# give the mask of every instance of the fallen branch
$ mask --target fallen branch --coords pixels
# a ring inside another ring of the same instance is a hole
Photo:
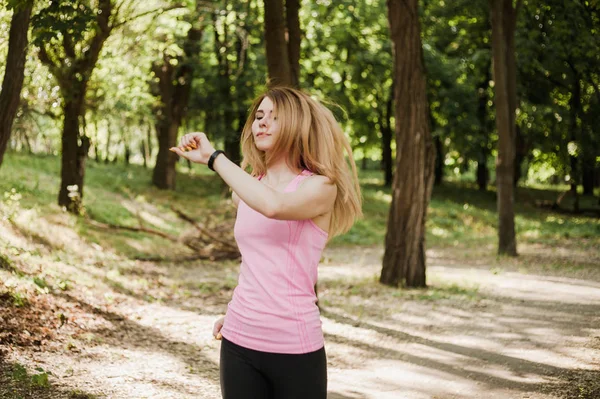
[[[88,222],[93,226],[106,229],[110,229],[123,230],[135,232],[141,232],[159,236],[173,242],[179,242],[178,238],[170,235],[166,233],[156,230],[144,227],[133,227],[99,222],[92,219],[88,219]]]
[[[173,210],[183,219],[193,224],[196,229],[202,234],[206,235],[222,246],[220,248],[199,240],[182,240],[178,237],[153,229],[142,226],[138,227],[125,226],[109,223],[102,223],[88,218],[88,222],[93,226],[104,229],[113,230],[121,230],[144,233],[158,236],[175,243],[182,243],[197,254],[188,257],[176,258],[172,259],[164,258],[159,256],[137,257],[134,259],[144,261],[176,261],[207,260],[216,261],[230,259],[236,259],[240,257],[239,249],[230,243],[219,238],[209,233],[198,223],[188,216],[179,211]]]
[[[211,233],[198,222],[193,219],[181,211],[172,206],[171,208],[182,220],[186,221],[194,226],[201,234],[205,235],[214,241],[219,243],[231,250],[238,252],[238,249],[236,245],[222,239],[218,237]]]

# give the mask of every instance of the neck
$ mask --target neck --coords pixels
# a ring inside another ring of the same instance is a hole
[[[275,161],[271,162],[267,167],[267,171],[266,175],[268,179],[271,184],[275,184],[289,180],[293,176],[297,176],[302,170],[290,167],[286,161],[285,157],[280,157]]]

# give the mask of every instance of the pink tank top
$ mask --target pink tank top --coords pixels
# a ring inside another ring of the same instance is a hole
[[[328,235],[311,220],[280,220],[270,219],[256,211],[240,200],[234,230],[234,234],[242,256],[238,283],[227,311],[221,333],[227,339],[243,347],[264,352],[296,354],[313,352],[323,347],[324,342],[319,311],[314,286],[317,280],[317,269]],[[301,181],[313,174],[305,170],[288,184],[284,192],[294,192]]]

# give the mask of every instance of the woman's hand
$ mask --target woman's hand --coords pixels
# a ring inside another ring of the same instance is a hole
[[[213,336],[216,338],[214,339],[221,340],[222,338],[222,336],[220,332],[224,324],[224,319],[225,317],[224,316],[215,321],[213,329]]]
[[[215,150],[214,148],[208,139],[205,133],[193,132],[195,133],[189,133],[183,136],[180,140],[179,146],[170,148],[170,150],[182,157],[196,163],[207,164],[210,157]]]

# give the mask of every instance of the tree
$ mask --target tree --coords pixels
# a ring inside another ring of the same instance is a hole
[[[435,153],[429,126],[429,114],[419,19],[418,0],[388,0],[388,15],[393,45],[394,73],[395,90],[394,94],[395,118],[403,123],[395,123],[395,131],[397,147],[396,170],[403,173],[395,173],[392,190],[393,194],[388,222],[382,271],[380,281],[385,284],[395,286],[402,282],[411,287],[422,287],[426,285],[425,270],[425,223],[427,210],[433,185]]]
[[[203,28],[198,9],[191,16],[191,25],[182,46],[183,54],[176,56],[163,52],[163,59],[152,66],[152,71],[158,82],[152,86],[160,100],[157,109],[156,129],[158,140],[158,153],[152,179],[154,185],[163,189],[175,189],[176,166],[177,156],[168,149],[176,145],[178,131],[187,110],[194,70],[197,66],[197,56],[199,52]]]
[[[57,203],[74,213],[79,213],[82,209],[85,163],[91,140],[80,129],[80,120],[84,113],[85,97],[89,81],[103,46],[114,26],[109,23],[114,8],[111,0],[98,0],[97,6],[93,7],[87,3],[74,1],[52,2],[33,18],[35,42],[39,49],[39,58],[49,69],[60,87],[63,116],[61,172],[61,184]]]
[[[515,232],[514,211],[514,173],[516,134],[516,123],[515,119],[516,105],[516,68],[515,39],[516,19],[523,0],[518,0],[515,8],[512,0],[491,0],[492,46],[493,59],[494,101],[496,109],[496,125],[498,133],[498,152],[496,164],[497,206],[499,220],[498,227],[499,242],[498,247],[498,253],[513,256],[517,255]]]
[[[9,48],[6,62],[6,66],[0,96],[0,167],[2,164],[4,155],[10,138],[13,122],[19,105],[21,92],[23,84],[25,64],[28,41],[27,36],[33,4],[33,0],[29,0],[17,4],[14,8],[10,26],[9,39]]]
[[[299,86],[299,68],[301,33],[299,19],[300,0],[287,0],[284,7],[284,0],[264,0],[265,16],[265,34],[266,50],[268,73],[269,77],[268,82],[269,86],[276,86],[280,85],[289,86]]]

